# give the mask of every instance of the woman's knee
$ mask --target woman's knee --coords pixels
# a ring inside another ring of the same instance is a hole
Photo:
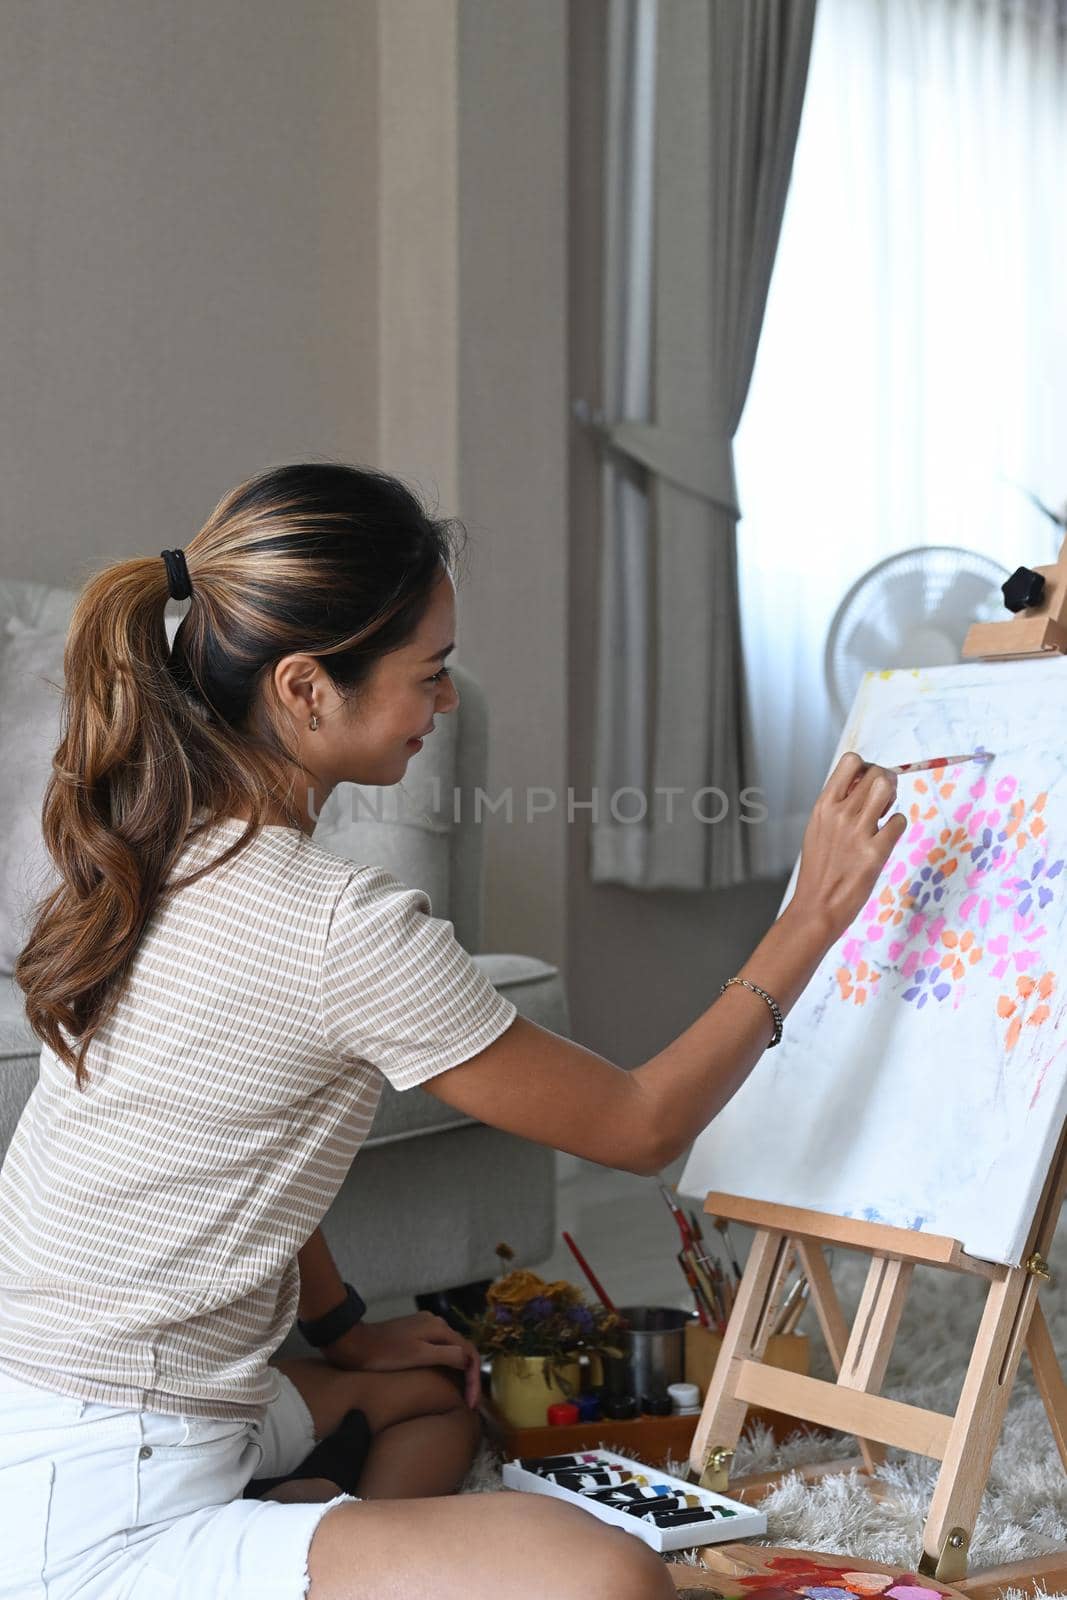
[[[520,1519],[523,1533],[535,1547],[556,1553],[572,1584],[575,1598],[602,1593],[614,1600],[673,1600],[675,1587],[663,1559],[637,1536],[602,1522],[578,1507],[546,1497],[516,1495],[515,1515]]]

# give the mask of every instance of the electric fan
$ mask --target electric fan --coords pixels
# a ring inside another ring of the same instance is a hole
[[[828,693],[838,725],[843,724],[865,672],[884,668],[937,666],[959,662],[964,639],[972,622],[1003,619],[1005,606],[1001,586],[1010,574],[997,561],[966,549],[949,546],[922,546],[898,552],[875,565],[850,588],[837,610],[829,630],[825,654],[825,675]]]

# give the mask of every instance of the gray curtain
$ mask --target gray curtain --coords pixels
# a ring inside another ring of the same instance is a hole
[[[753,763],[745,707],[736,553],[738,506],[731,447],[749,386],[786,196],[807,74],[816,0],[609,0],[603,413],[597,430],[604,444],[597,743],[591,877],[639,888],[717,888],[744,881],[752,872]]]

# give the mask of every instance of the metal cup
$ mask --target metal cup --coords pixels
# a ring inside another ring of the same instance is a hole
[[[629,1329],[619,1334],[616,1341],[625,1349],[622,1357],[604,1356],[606,1390],[609,1395],[632,1394],[640,1402],[644,1396],[666,1389],[667,1385],[684,1380],[684,1329],[692,1319],[686,1311],[668,1307],[625,1306],[617,1309],[629,1324]]]

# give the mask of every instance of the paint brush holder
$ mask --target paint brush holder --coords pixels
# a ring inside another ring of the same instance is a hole
[[[685,1327],[684,1381],[696,1383],[704,1398],[722,1348],[722,1336],[693,1322]],[[810,1351],[808,1335],[792,1333],[770,1336],[763,1363],[791,1372],[808,1375],[810,1367]],[[762,1420],[767,1421],[775,1433],[779,1432],[779,1413],[760,1413]],[[789,1426],[796,1428],[795,1420]]]

